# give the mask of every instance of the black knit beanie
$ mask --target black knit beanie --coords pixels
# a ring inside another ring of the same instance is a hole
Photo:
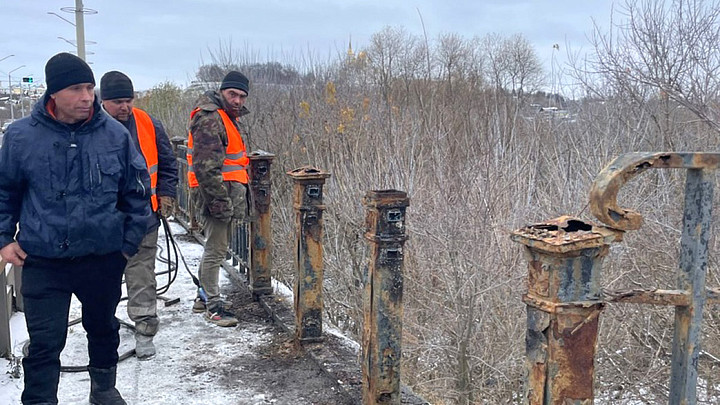
[[[92,70],[86,62],[80,58],[70,53],[59,53],[49,59],[45,67],[45,77],[48,94],[53,94],[72,85],[83,83],[89,83],[96,84]]]
[[[117,71],[110,71],[103,75],[100,82],[100,95],[102,100],[108,100],[124,98],[134,98],[134,90],[130,78],[121,72]]]
[[[231,88],[238,89],[243,91],[249,95],[249,80],[246,76],[239,72],[235,71],[230,71],[224,78],[221,85],[220,90]]]

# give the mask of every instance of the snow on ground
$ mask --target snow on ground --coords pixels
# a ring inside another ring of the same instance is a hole
[[[191,307],[196,294],[196,288],[181,261],[176,280],[163,296],[169,299],[180,298],[179,303],[165,307],[164,300],[158,300],[158,311],[161,322],[160,329],[154,340],[158,351],[155,358],[143,362],[131,357],[119,363],[117,386],[128,404],[217,404],[267,404],[266,395],[242,384],[242,373],[238,373],[236,382],[232,384],[217,382],[222,378],[217,371],[227,358],[257,357],[257,347],[268,341],[271,336],[270,326],[248,331],[240,328],[221,328],[206,322],[201,314],[192,314]],[[87,405],[90,383],[87,372],[62,372],[58,396],[60,404]],[[79,324],[70,327],[66,346],[61,358],[63,366],[83,366],[87,364],[85,332]],[[1,370],[11,371],[11,363],[5,359],[0,359],[0,404],[9,405],[21,404],[20,398],[23,387],[22,378],[14,378]],[[23,313],[15,313],[11,319],[14,356],[22,356],[22,348],[27,339]],[[192,272],[196,275],[199,260],[202,254],[202,245],[176,240]],[[121,344],[119,350],[120,355],[134,348],[134,338],[129,328],[121,327]],[[118,318],[127,322],[126,301],[121,301],[117,311]],[[70,320],[80,317],[80,304],[73,298]],[[176,223],[170,223],[174,235],[184,234],[185,230]],[[166,284],[169,277],[162,275],[158,277],[158,286]],[[225,288],[231,283],[221,271],[221,283]],[[158,270],[167,269],[167,265],[157,261],[156,265]],[[161,229],[160,245],[164,246],[164,236]]]

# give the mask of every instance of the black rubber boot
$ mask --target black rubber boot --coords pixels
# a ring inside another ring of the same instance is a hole
[[[91,381],[90,404],[99,405],[128,405],[121,396],[119,392],[115,387],[116,379],[116,367],[105,369],[100,368],[88,367],[88,369]]]

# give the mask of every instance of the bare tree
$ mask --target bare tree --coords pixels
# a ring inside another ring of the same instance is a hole
[[[516,34],[505,40],[504,49],[505,57],[508,61],[506,68],[509,81],[511,86],[510,90],[520,95],[534,91],[538,89],[542,83],[544,77],[542,65],[533,47],[522,34]]]
[[[497,34],[489,34],[482,41],[487,62],[489,80],[498,88],[518,94],[528,93],[537,90],[542,83],[544,76],[542,66],[532,45],[520,34],[516,34],[508,38],[503,37]]]
[[[658,126],[667,136],[669,116],[673,107],[669,102],[675,103],[691,111],[696,117],[717,130],[720,130],[720,113],[717,103],[720,92],[720,53],[717,48],[720,41],[720,4],[716,1],[688,0],[657,1],[653,0],[628,0],[618,9],[614,11],[610,32],[604,32],[595,24],[591,39],[593,52],[586,61],[575,60],[575,74],[587,87],[591,93],[606,97],[609,91],[617,91],[629,96],[640,105],[653,100],[666,105],[666,109],[655,118]],[[591,82],[584,73],[593,73],[599,81]],[[672,148],[672,141],[668,140],[667,144]]]
[[[468,60],[471,55],[470,49],[464,39],[456,34],[444,34],[439,37],[438,45],[436,50],[441,80],[446,81],[452,93],[452,85],[453,77],[459,80],[464,80],[465,70],[468,64]]]

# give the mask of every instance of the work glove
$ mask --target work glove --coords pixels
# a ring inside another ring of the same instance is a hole
[[[172,197],[166,196],[158,196],[159,204],[159,213],[164,217],[169,217],[174,214],[174,209],[175,201]]]

